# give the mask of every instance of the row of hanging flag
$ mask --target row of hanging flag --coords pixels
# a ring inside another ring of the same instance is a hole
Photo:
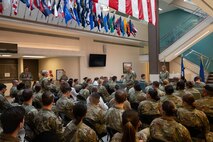
[[[94,2],[94,0],[20,0],[22,3],[26,4],[26,5],[30,11],[31,11],[36,8],[40,10],[46,17],[52,14],[56,17],[61,17],[65,19],[66,25],[72,19],[73,19],[77,22],[78,26],[81,26],[85,28],[86,26],[90,26],[90,30],[93,30],[96,26],[100,32],[103,27],[105,31],[107,33],[114,33],[115,29],[117,33],[120,37],[120,35],[124,36],[127,35],[128,37],[132,34],[134,36],[136,36],[137,30],[131,20],[128,20],[125,18],[120,17],[116,19],[115,14],[111,15],[111,17],[109,13],[103,14],[103,8],[101,4]],[[2,14],[3,10],[8,8],[11,3],[12,5],[12,10],[15,16],[16,14],[17,16],[18,10],[19,0],[4,0],[0,0],[0,11]]]

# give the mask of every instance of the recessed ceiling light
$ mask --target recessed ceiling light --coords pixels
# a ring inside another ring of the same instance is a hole
[[[160,11],[164,10],[162,8],[158,8],[159,12]]]
[[[25,58],[45,58],[45,56],[37,56],[26,55],[21,57]]]
[[[0,56],[5,57],[11,57],[13,55],[2,54],[4,55],[0,55]]]

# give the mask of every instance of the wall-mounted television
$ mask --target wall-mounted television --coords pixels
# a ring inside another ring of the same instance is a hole
[[[89,57],[89,67],[105,67],[106,65],[106,54],[90,54]]]

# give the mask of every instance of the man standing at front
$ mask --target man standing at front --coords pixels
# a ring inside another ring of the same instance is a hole
[[[132,67],[128,66],[127,69],[127,73],[125,77],[124,82],[126,86],[127,90],[128,90],[132,87],[134,86],[137,75],[136,74],[132,69]]]
[[[21,73],[20,76],[20,80],[25,84],[26,88],[30,88],[31,86],[31,82],[33,79],[31,72],[29,72],[29,68],[27,67],[23,70],[25,71]]]

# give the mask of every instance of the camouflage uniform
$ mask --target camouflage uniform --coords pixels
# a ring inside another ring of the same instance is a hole
[[[33,94],[33,104],[37,109],[42,107],[42,92],[41,91],[37,93],[35,91]]]
[[[209,132],[206,136],[206,142],[213,142],[213,132]]]
[[[53,111],[45,109],[41,109],[38,113],[39,114],[35,117],[34,122],[35,125],[36,123],[35,127],[35,131],[37,135],[41,133],[46,131],[50,131],[54,132],[60,137],[62,136],[63,130],[63,126],[61,120],[59,120],[59,118],[55,115]]]
[[[17,95],[17,93],[18,91],[16,86],[12,86],[10,90],[10,96],[12,97],[16,97],[13,95]]]
[[[191,93],[194,97],[195,101],[196,100],[201,98],[201,94],[200,93],[197,89],[193,88],[189,88],[184,91]]]
[[[206,84],[203,82],[198,82],[200,83],[196,82],[195,81],[194,88],[197,89],[202,95],[203,93],[203,89]]]
[[[150,126],[150,133],[151,139],[156,140],[160,140],[166,142],[192,142],[190,135],[190,133],[188,131],[182,124],[178,123],[173,119],[169,118],[161,117],[162,118],[157,118],[153,120]]]
[[[67,74],[66,76],[65,74],[61,76],[60,79],[61,80],[67,81],[68,79]]]
[[[135,92],[130,94],[129,99],[129,100],[132,104],[134,102],[139,103],[144,100],[146,99],[146,95],[144,94],[142,90],[140,91],[135,91]]]
[[[174,93],[172,94],[174,95],[182,98],[186,93],[186,91],[184,90],[178,90]]]
[[[206,116],[204,112],[198,110],[193,108],[190,106],[184,106],[184,108],[179,108],[177,112],[177,118],[178,122],[179,122],[185,126],[185,127],[190,128],[190,127],[200,129],[198,130],[202,130],[203,135],[205,138],[205,134],[207,134],[210,130],[208,118]],[[203,139],[199,138],[200,139],[196,138],[194,139],[193,137],[193,141],[197,141],[200,142],[205,141],[204,137]],[[192,137],[194,136],[192,135],[191,135]],[[194,137],[196,137],[195,135]]]
[[[0,95],[0,114],[5,110],[11,106],[11,105],[5,97],[1,94]]]
[[[139,116],[140,115],[144,115],[142,114],[147,115],[160,115],[160,110],[159,112],[160,108],[160,102],[158,101],[152,100],[154,99],[148,99],[150,100],[146,100],[141,102],[140,103],[138,107]]]
[[[71,121],[66,127],[64,132],[63,137],[64,142],[97,142],[97,136],[94,130],[93,130],[89,127],[83,123],[81,122],[77,125],[75,125],[74,121]]]
[[[195,105],[197,109],[203,111],[206,115],[208,117],[213,118],[213,97],[209,96],[207,96],[198,100],[196,100]],[[213,130],[213,125],[210,121],[210,126],[212,132]]]
[[[129,72],[126,74],[124,83],[126,86],[128,91],[131,87],[133,87],[137,76],[135,72],[133,71],[132,70],[129,74]]]
[[[112,98],[112,97],[108,92],[105,87],[101,85],[100,87],[99,85],[98,92],[101,93],[103,98],[105,102],[109,102]]]
[[[10,135],[3,133],[1,133],[0,136],[0,142],[19,142],[19,139],[17,138],[15,138]]]
[[[95,122],[94,127],[95,125],[95,129],[97,133],[101,134],[106,132],[106,124],[105,117],[106,111],[105,111],[99,107],[99,105],[88,104],[87,107],[87,111],[86,118],[90,118],[91,119]]]
[[[162,103],[166,101],[172,101],[176,106],[177,107],[181,107],[182,105],[182,99],[179,97],[172,94],[173,95],[166,95],[160,98],[160,100]]]
[[[35,117],[38,113],[37,109],[34,108],[36,107],[23,103],[22,105],[25,110],[25,127],[24,125],[25,131],[25,136],[28,141],[30,140],[34,140],[32,139],[36,136],[35,135],[33,131],[35,127],[35,125],[33,121]]]
[[[168,81],[169,77],[169,72],[167,71],[163,72],[161,71],[159,75],[160,82],[163,82],[163,80],[167,79]]]
[[[67,97],[63,95],[56,103],[56,108],[58,112],[62,112],[63,113],[70,119],[74,118],[73,117],[72,112],[74,104],[74,101],[71,99],[70,99]]]
[[[158,94],[159,97],[165,96],[165,92],[164,92],[161,90],[157,88],[156,90]]]
[[[139,142],[141,140],[144,142],[148,141],[147,140],[147,138],[145,134],[141,131],[139,132],[137,132],[136,135],[136,142]],[[112,138],[111,142],[121,142],[123,134],[121,133],[116,133]]]
[[[124,111],[124,109],[118,108],[117,109],[114,105],[114,107],[112,107],[107,111],[106,115],[106,119],[107,127],[113,128],[114,129],[120,132],[122,132],[122,115]]]
[[[32,75],[29,71],[28,73],[24,72],[20,74],[20,80],[24,83],[27,88],[30,88],[31,86],[31,82],[33,79]]]
[[[79,93],[79,95],[82,95],[86,100],[90,94],[90,93],[88,89],[81,89]]]

